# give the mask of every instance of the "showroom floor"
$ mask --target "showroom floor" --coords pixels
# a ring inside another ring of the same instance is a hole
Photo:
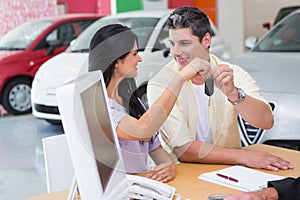
[[[51,125],[44,121],[36,119],[30,114],[26,115],[20,116],[7,116],[0,118],[0,200],[18,200],[37,195],[47,193],[46,184],[45,168],[43,156],[42,143],[42,138],[63,133],[62,127]]]

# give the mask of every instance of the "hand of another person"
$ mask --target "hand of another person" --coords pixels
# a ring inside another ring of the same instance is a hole
[[[156,180],[162,182],[167,182],[175,178],[176,174],[176,168],[174,163],[172,162],[168,163],[163,163],[154,167],[154,169],[150,171],[147,175],[148,178]]]
[[[241,155],[242,164],[248,167],[264,169],[270,170],[272,171],[276,171],[280,169],[285,170],[289,169],[293,169],[294,167],[291,163],[277,156],[271,154],[267,152],[257,151],[244,150],[244,153],[242,154]]]
[[[228,196],[223,199],[226,200],[264,200],[263,198],[259,196],[260,195],[255,193],[257,192],[246,193],[248,192],[240,192],[240,193],[233,195]]]
[[[4,106],[0,105],[0,116],[2,116],[8,113],[7,112],[3,107]]]
[[[228,97],[233,90],[234,92],[235,87],[234,83],[234,79],[233,70],[227,65],[223,64],[219,64],[216,69],[213,73],[213,79],[214,77],[216,87],[217,87]]]
[[[228,196],[223,199],[226,200],[277,200],[278,198],[278,194],[275,188],[266,188],[264,189],[259,191],[251,192],[241,192],[237,194]]]
[[[210,63],[207,61],[203,59],[198,58],[194,58],[191,62],[182,69],[180,71],[181,74],[185,80],[189,80],[195,76],[195,75],[199,74],[205,77],[206,76],[210,73]]]

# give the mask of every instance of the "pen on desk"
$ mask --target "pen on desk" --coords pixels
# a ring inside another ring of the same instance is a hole
[[[238,180],[232,177],[227,176],[219,173],[217,173],[217,177],[218,176],[225,179],[235,182],[238,182]]]

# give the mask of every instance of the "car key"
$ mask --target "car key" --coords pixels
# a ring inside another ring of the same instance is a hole
[[[205,94],[208,96],[212,96],[214,92],[214,79],[212,77],[208,77],[205,81]]]

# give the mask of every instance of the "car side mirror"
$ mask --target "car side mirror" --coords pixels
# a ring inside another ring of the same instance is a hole
[[[251,49],[252,49],[258,40],[259,39],[255,36],[251,36],[246,39],[244,44],[246,48]]]
[[[263,28],[266,28],[268,31],[270,29],[271,25],[269,22],[266,22],[262,24]]]
[[[50,55],[54,52],[55,48],[60,47],[58,46],[62,46],[62,44],[63,44],[61,40],[50,40],[52,41],[48,41],[49,47],[46,53],[46,55]]]
[[[163,51],[163,55],[165,58],[168,57],[170,53],[170,49],[168,49],[170,48],[166,49]]]

